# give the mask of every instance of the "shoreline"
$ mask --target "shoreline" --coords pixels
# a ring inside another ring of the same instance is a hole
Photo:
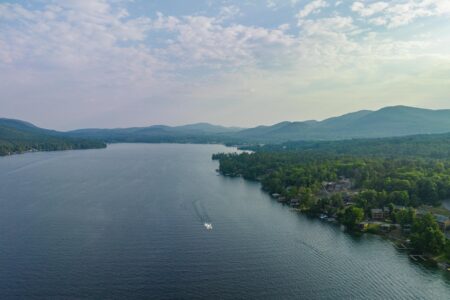
[[[20,155],[30,154],[35,153],[41,153],[58,152],[73,151],[92,150],[100,150],[108,148],[108,144],[105,144],[105,147],[82,148],[80,148],[62,149],[54,150],[41,150],[33,149],[25,151],[15,152],[11,152],[7,154],[0,154],[0,158],[9,157]]]
[[[103,142],[105,145],[105,147],[81,148],[62,149],[54,150],[44,150],[32,149],[24,151],[18,152],[11,152],[7,154],[0,154],[0,158],[33,153],[46,152],[59,152],[66,151],[87,150],[106,149],[109,145],[120,144],[166,144],[190,145],[220,145],[231,148],[236,148],[237,152],[253,152],[250,150],[239,149],[243,145],[234,144],[232,145],[224,143],[218,142],[205,143],[185,142],[170,142],[164,141],[166,142]]]
[[[359,235],[370,234],[378,236],[390,242],[397,251],[407,252],[408,258],[416,263],[419,263],[434,267],[443,271],[450,272],[450,265],[444,260],[440,260],[437,258],[442,257],[442,254],[435,256],[425,253],[416,252],[413,248],[406,246],[409,242],[409,238],[401,233],[402,228],[397,228],[388,232],[365,230],[351,230],[337,220],[337,218],[321,218],[320,215],[315,214],[311,214],[299,208],[291,207],[289,210],[294,213],[300,214],[310,218],[317,219],[332,224],[344,227],[346,233],[353,235]],[[243,180],[257,182],[261,184],[260,180],[250,180],[246,179],[241,176],[235,176],[228,174],[223,174],[219,169],[215,169],[217,173],[222,176],[232,178],[242,178]],[[390,224],[396,226],[400,224],[396,224],[367,220],[363,220],[364,223],[375,225],[381,225],[378,223]],[[272,201],[277,200],[268,191],[264,190],[261,185],[262,190],[267,194]],[[275,201],[283,206],[290,206],[286,203]],[[400,233],[396,236],[389,234],[395,231]]]

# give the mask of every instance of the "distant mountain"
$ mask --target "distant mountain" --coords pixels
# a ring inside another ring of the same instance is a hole
[[[226,133],[237,132],[241,130],[242,130],[242,128],[236,127],[226,127],[217,125],[213,125],[208,123],[195,123],[197,124],[192,124],[174,127],[176,129],[180,130],[193,131],[197,131],[205,133]]]
[[[260,126],[248,129],[230,128],[203,123],[172,127],[161,125],[145,127],[117,129],[85,129],[68,132],[68,136],[99,139],[109,142],[179,142],[210,143],[214,142],[243,144],[250,143],[279,143],[288,141],[309,140],[338,140],[354,138],[375,138],[434,133],[443,133],[450,132],[450,110],[432,110],[401,106],[395,106],[381,109],[377,111],[363,110],[320,121],[288,122],[283,122],[270,126]]]
[[[183,143],[188,142],[199,143],[222,142],[230,139],[229,135],[242,130],[236,127],[226,127],[204,123],[197,123],[180,126],[175,126],[155,125],[147,127],[122,128],[116,129],[83,129],[66,132],[67,136],[76,137],[100,139],[109,142],[153,142],[157,143],[164,142],[179,142]]]
[[[38,131],[41,129],[32,124],[21,120],[14,119],[0,118],[0,126],[5,127],[12,128],[17,130],[34,131]]]
[[[236,133],[234,137],[256,142],[269,143],[302,140],[337,140],[355,138],[375,138],[401,136],[420,134],[443,133],[450,132],[450,110],[434,110],[417,108],[402,106],[395,106],[381,109],[377,111],[371,111],[365,110],[327,119],[319,122],[284,122],[276,124],[272,126],[264,126],[243,130]]]
[[[100,141],[72,138],[65,136],[65,133],[40,128],[30,123],[18,120],[0,118],[0,156],[4,155],[27,152],[28,151],[51,151],[58,150],[81,149],[102,148],[106,147],[105,143]]]
[[[163,143],[201,143],[246,144],[273,144],[294,141],[325,141],[355,139],[364,139],[405,136],[423,134],[433,134],[450,133],[450,110],[433,110],[402,106],[393,106],[374,111],[366,110],[350,113],[321,121],[283,122],[270,126],[262,126],[246,129],[219,126],[206,123],[199,123],[180,126],[173,126],[157,125],[146,127],[120,128],[114,129],[83,129],[66,132],[62,132],[40,128],[24,121],[8,119],[0,119],[0,145],[3,152],[18,152],[33,149],[68,148],[97,147],[105,143],[128,142]],[[46,146],[41,145],[40,141],[45,141]]]

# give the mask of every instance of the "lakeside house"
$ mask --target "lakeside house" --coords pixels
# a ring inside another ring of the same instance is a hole
[[[450,226],[450,219],[448,216],[434,213],[433,212],[432,214],[435,219],[440,229],[445,233],[448,228],[449,230]],[[423,209],[418,209],[416,213],[417,218],[418,217],[422,217],[428,213],[432,213],[428,211],[429,210]]]
[[[328,193],[335,193],[347,191],[351,189],[352,188],[352,184],[351,180],[347,178],[341,177],[341,179],[335,182],[323,182],[322,185],[324,190]]]
[[[280,203],[285,203],[287,201],[286,197],[281,196],[279,197],[278,197],[277,201]]]
[[[450,227],[450,218],[446,216],[438,214],[434,214],[434,216],[441,230],[444,232]]]
[[[397,210],[405,210],[408,209],[404,206],[398,205],[394,205],[394,209]]]
[[[300,204],[300,200],[298,199],[291,199],[290,202],[290,206],[293,207],[298,207]]]
[[[371,209],[371,218],[374,220],[384,220],[384,213],[382,209],[376,208],[375,209]]]
[[[402,227],[402,231],[406,234],[408,234],[412,231],[411,230],[412,225],[410,224],[404,224]]]

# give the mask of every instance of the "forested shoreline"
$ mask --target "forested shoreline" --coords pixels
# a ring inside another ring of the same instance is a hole
[[[220,162],[219,171],[226,176],[240,176],[248,180],[261,181],[262,188],[279,201],[310,215],[335,220],[353,231],[380,232],[383,227],[389,232],[395,229],[401,233],[401,237],[413,250],[448,262],[450,258],[450,243],[445,237],[446,227],[440,228],[439,218],[448,216],[449,212],[440,207],[443,200],[450,199],[450,143],[448,139],[426,136],[418,136],[394,139],[358,140],[327,142],[294,142],[286,144],[245,147],[254,151],[253,153],[227,154],[220,153],[212,156]],[[380,219],[374,219],[374,212],[382,213]],[[349,186],[342,188],[342,182],[347,182]],[[435,214],[436,210],[446,215]],[[339,188],[330,190],[330,186]]]
[[[88,149],[101,149],[106,147],[106,144],[102,142],[92,141],[87,140],[85,141],[71,140],[67,139],[68,140],[42,141],[31,141],[27,142],[23,141],[6,141],[0,140],[0,156],[6,156],[16,154],[20,154],[28,152],[47,151],[79,150]]]
[[[106,148],[106,143],[100,140],[78,138],[66,137],[63,133],[55,131],[38,128],[31,124],[25,122],[14,120],[0,120],[0,156],[3,156],[38,151],[57,151],[64,150],[87,149]]]

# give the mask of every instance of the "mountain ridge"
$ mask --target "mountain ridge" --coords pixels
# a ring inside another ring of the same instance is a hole
[[[264,125],[248,128],[228,127],[206,123],[197,123],[178,126],[154,125],[143,127],[118,128],[110,129],[91,128],[68,131],[64,132],[40,128],[30,123],[20,120],[0,118],[0,126],[12,128],[16,130],[36,133],[56,137],[97,140],[105,142],[140,142],[159,143],[163,142],[247,144],[252,143],[281,143],[291,141],[310,141],[335,140],[394,137],[423,134],[438,134],[450,132],[450,109],[428,109],[398,105],[386,107],[374,111],[370,110],[362,110],[318,121],[312,120],[291,122],[287,121],[277,123],[273,125]]]

